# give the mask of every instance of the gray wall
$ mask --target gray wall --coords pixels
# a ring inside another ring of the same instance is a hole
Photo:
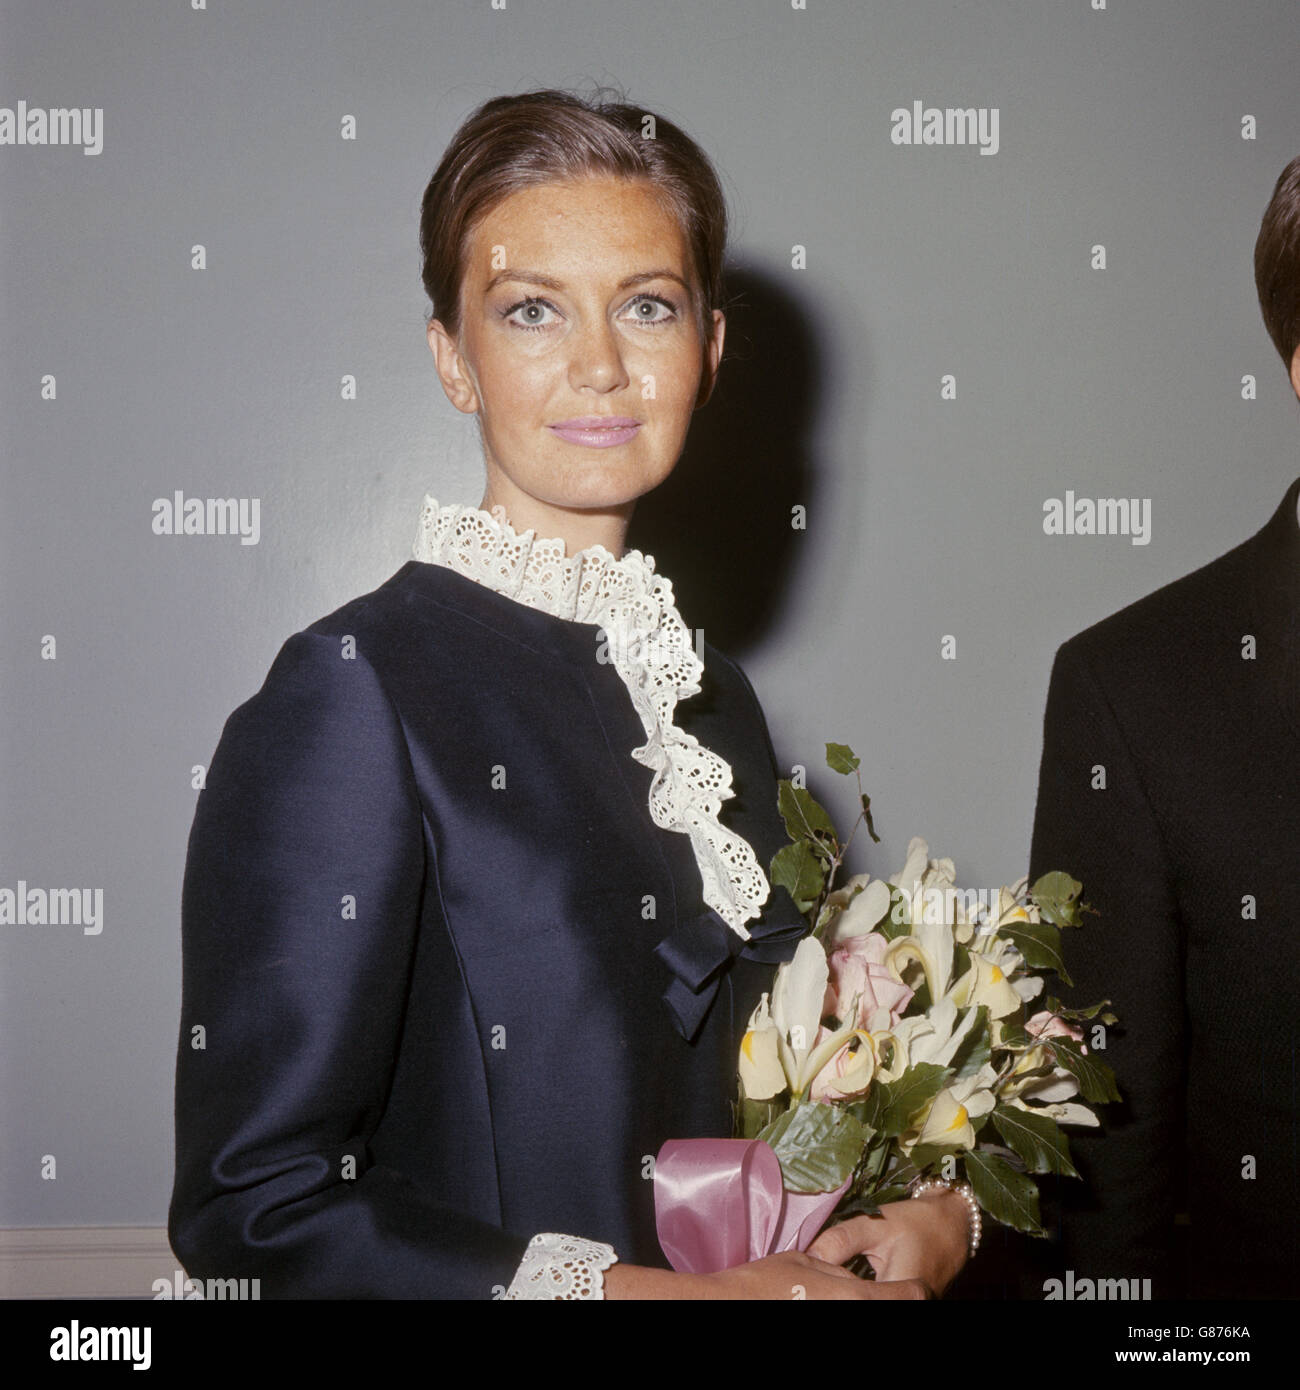
[[[743,659],[765,704],[781,760],[817,768],[827,738],[860,751],[884,843],[853,866],[887,873],[919,831],[976,886],[1010,880],[1025,870],[1050,657],[1066,636],[1225,551],[1265,524],[1300,465],[1298,408],[1254,302],[1252,244],[1276,175],[1300,149],[1300,7],[1288,0],[1005,0],[812,1],[800,12],[784,0],[535,0],[380,3],[68,3],[0,3],[0,104],[103,108],[103,150],[0,146],[3,665],[0,886],[102,886],[104,927],[0,926],[3,1009],[0,1225],[152,1224],[164,1221],[171,1176],[171,1083],[179,1004],[179,896],[196,766],[207,764],[226,715],[255,690],[287,635],[385,578],[407,559],[422,494],[476,503],[482,493],[473,426],[443,399],[424,340],[415,229],[422,188],[460,118],[491,94],[606,80],[688,128],[717,161],[735,213],[733,256],[748,307],[736,316],[734,389],[696,418],[693,484],[638,516],[631,542],[684,566],[683,615]],[[260,498],[261,539],[154,536],[151,505],[175,493]],[[999,108],[999,150],[892,145],[890,112],[912,104]],[[1151,498],[1152,538],[1044,536],[1042,502],[1064,494]],[[711,534],[733,587],[707,585]],[[813,776],[847,817],[850,785]],[[808,507],[808,530],[788,530],[790,497]],[[343,373],[357,375],[358,400],[339,400]],[[756,585],[751,607],[734,588],[737,572]],[[190,269],[192,244],[207,246],[207,270]],[[957,636],[957,661],[940,660],[943,635]],[[1258,377],[1258,400],[1242,400],[1242,375]],[[943,374],[956,376],[957,400],[939,399]]]

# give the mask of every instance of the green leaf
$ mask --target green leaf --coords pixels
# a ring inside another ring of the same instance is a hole
[[[875,1214],[880,1204],[907,1196],[908,1185],[920,1175],[909,1161],[901,1159],[894,1145],[887,1142],[868,1151],[850,1190],[836,1208],[836,1216],[855,1214]],[[894,1161],[891,1165],[887,1161],[891,1153]]]
[[[770,880],[773,885],[785,887],[801,913],[810,912],[821,893],[825,877],[825,868],[806,840],[802,839],[786,845],[774,855],[770,867]]]
[[[883,1182],[893,1185],[907,1186],[921,1175],[910,1156],[905,1156],[892,1144],[887,1141],[887,1161],[881,1168],[877,1176]]]
[[[826,759],[828,767],[832,770],[846,775],[857,770],[860,765],[860,760],[848,746],[843,744],[828,742],[826,746]]]
[[[1095,1103],[1115,1102],[1121,1099],[1113,1071],[1109,1066],[1097,1060],[1094,1054],[1083,1054],[1079,1044],[1071,1040],[1058,1037],[1046,1040],[1045,1045],[1061,1066],[1077,1079],[1081,1096],[1086,1100]]]
[[[1037,1188],[1031,1178],[1017,1172],[1000,1157],[977,1150],[966,1153],[964,1161],[965,1173],[980,1206],[992,1218],[1019,1231],[1035,1235],[1043,1235],[1039,1215]]]
[[[1079,912],[1082,905],[1076,901],[1083,885],[1067,874],[1058,871],[1044,874],[1032,886],[1029,891],[1044,921],[1060,926],[1079,926]]]
[[[786,1112],[757,1136],[774,1150],[781,1166],[784,1186],[789,1191],[808,1193],[832,1191],[846,1181],[855,1170],[866,1140],[866,1134],[861,1125],[841,1107],[825,1103],[803,1102],[793,1110]]]
[[[961,980],[971,967],[971,952],[969,946],[953,939],[953,963],[951,977],[953,982]]]
[[[795,841],[805,838],[817,839],[817,831],[829,835],[832,840],[836,838],[834,825],[826,811],[805,788],[795,787],[789,779],[782,779],[779,784],[778,805],[790,838]]]
[[[852,1102],[849,1107],[855,1118],[874,1134],[879,1135],[880,1127],[889,1103],[889,1092],[888,1083],[878,1082],[872,1085],[865,1098]]]
[[[891,941],[912,934],[912,925],[905,921],[896,921],[894,915],[896,906],[900,900],[899,890],[892,883],[888,883],[890,894],[890,906],[889,910],[874,929]],[[916,1013],[916,1009],[909,1005],[909,1013]]]
[[[1078,1022],[1091,1020],[1100,1014],[1102,1022],[1110,1024],[1118,1021],[1114,1014],[1101,1012],[1109,1007],[1111,1001],[1107,999],[1086,1008],[1067,1008],[1060,1001],[1052,997],[1048,997],[1045,1003],[1046,1009],[1064,1019]]]
[[[992,1114],[993,1124],[1011,1149],[1023,1159],[1031,1173],[1053,1173],[1077,1177],[1078,1173],[1071,1162],[1067,1140],[1059,1126],[1050,1116],[1031,1113],[1014,1106],[998,1105]]]
[[[1066,971],[1061,953],[1061,941],[1059,928],[1047,922],[1036,924],[1029,922],[1016,921],[1007,923],[997,929],[996,936],[1011,941],[1024,957],[1026,965],[1031,969],[1049,969],[1055,971],[1065,985],[1071,985],[1072,981]]]
[[[981,1005],[974,1023],[952,1058],[952,1065],[956,1068],[954,1081],[964,1080],[973,1075],[991,1058],[991,1047],[986,1006]],[[958,1018],[958,1026],[964,1021],[965,1015],[964,1011]]]
[[[910,1152],[911,1175],[904,1180],[909,1181],[926,1173],[942,1176],[938,1171],[944,1157],[950,1154],[960,1155],[961,1147],[955,1145],[931,1144],[923,1146],[918,1144],[913,1146]]]
[[[1025,1165],[1023,1159],[1012,1150],[1001,1144],[996,1144],[991,1141],[986,1141],[975,1146],[977,1151],[987,1156],[995,1156],[1000,1158],[1017,1173],[1025,1173]]]
[[[770,1100],[756,1101],[742,1094],[736,1110],[735,1138],[753,1139],[777,1118],[785,1102],[783,1098]]]
[[[860,798],[866,826],[870,837],[874,843],[880,843],[880,837],[875,830],[872,815],[870,798],[866,793],[862,793]]]
[[[868,1106],[864,1099],[841,1104],[841,1108],[851,1115],[862,1128],[864,1136],[864,1148],[877,1138],[875,1128],[868,1116]]]
[[[1023,1026],[1008,1019],[1003,1019],[1001,1032],[1002,1040],[998,1050],[1009,1050],[1026,1049],[1032,1045],[1036,1045],[1035,1041],[1030,1038]]]
[[[871,1145],[863,1155],[858,1176],[863,1186],[868,1187],[878,1183],[889,1170],[888,1166],[895,1149],[888,1139],[876,1135]]]
[[[887,1137],[897,1137],[907,1129],[913,1117],[931,1101],[948,1083],[952,1072],[951,1068],[932,1063],[921,1063],[908,1069],[895,1081],[871,1088],[873,1093],[879,1090],[886,1091],[885,1106],[876,1127],[879,1133]]]
[[[1067,873],[1059,871],[1049,871],[1041,876],[1029,889],[1030,895],[1036,899],[1046,897],[1064,901],[1076,899],[1082,890],[1082,884]]]
[[[877,1207],[907,1197],[908,1193],[908,1185],[892,1183],[880,1186],[872,1195]]]

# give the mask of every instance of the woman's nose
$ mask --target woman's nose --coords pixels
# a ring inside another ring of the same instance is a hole
[[[591,385],[606,389],[610,387],[626,384],[628,378],[623,352],[624,347],[614,326],[603,320],[579,330],[570,338],[571,348],[570,375],[573,386]]]

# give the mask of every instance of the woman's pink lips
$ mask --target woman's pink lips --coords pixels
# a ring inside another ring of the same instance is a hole
[[[549,426],[553,433],[569,442],[590,447],[609,447],[625,443],[634,438],[640,427],[640,422],[621,417],[613,419],[589,419],[568,421],[557,425]]]

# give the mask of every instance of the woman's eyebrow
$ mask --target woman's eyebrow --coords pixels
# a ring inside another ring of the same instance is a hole
[[[507,269],[497,273],[486,283],[485,292],[506,281],[515,281],[539,285],[562,293],[566,288],[564,283],[543,273],[524,269]],[[621,290],[656,279],[664,278],[673,280],[689,293],[690,287],[682,277],[670,269],[661,268],[628,276],[619,282],[615,288]]]

